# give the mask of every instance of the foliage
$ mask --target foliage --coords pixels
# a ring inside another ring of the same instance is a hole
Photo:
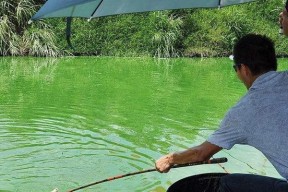
[[[89,22],[82,19],[75,19],[72,27],[73,31],[72,40],[75,47],[75,52],[82,54],[111,55],[118,56],[141,56],[145,55],[158,57],[197,56],[225,56],[231,54],[233,45],[236,40],[248,33],[253,33],[264,34],[272,38],[275,42],[278,55],[287,55],[287,43],[284,38],[278,35],[278,15],[283,6],[283,0],[277,0],[272,1],[266,0],[260,0],[255,2],[232,6],[219,9],[192,9],[132,14],[121,15],[101,18],[97,18]],[[63,34],[62,36],[58,36],[58,42],[61,42],[63,49],[66,45],[63,31],[66,23],[57,21],[50,21],[51,25],[56,26],[57,34]]]
[[[239,6],[231,6],[219,10],[215,9],[197,10],[186,18],[185,25],[186,37],[184,42],[185,50],[184,55],[189,56],[199,55],[204,56],[221,56],[230,54],[235,41],[247,33],[254,33],[267,35],[274,40],[279,51],[278,52],[287,50],[287,45],[283,46],[284,49],[279,49],[283,39],[279,38],[278,29],[279,31],[278,20],[278,15],[281,9],[281,3],[274,1],[262,0],[256,2],[244,4]]]
[[[141,56],[164,57],[173,57],[184,56],[188,57],[197,56],[226,56],[231,54],[233,45],[236,40],[248,33],[253,33],[264,34],[274,40],[278,56],[287,55],[288,46],[287,39],[279,35],[278,15],[283,7],[283,0],[259,0],[254,2],[231,6],[219,9],[190,9],[119,15],[106,17],[96,18],[88,22],[84,19],[74,18],[72,25],[72,35],[71,39],[74,49],[72,50],[67,46],[65,34],[65,29],[66,25],[65,18],[47,19],[43,22],[38,21],[33,23],[31,26],[27,26],[27,22],[38,5],[45,2],[33,0],[5,0],[0,3],[0,12],[2,16],[0,22],[0,55],[24,55],[47,56],[57,56],[60,54],[59,50],[67,50],[76,55],[98,55],[121,56]]]
[[[77,53],[117,56],[149,56],[154,55],[158,57],[174,57],[178,55],[177,44],[182,32],[180,28],[183,21],[166,11],[162,12],[158,12],[135,14],[130,14],[99,18],[94,19],[89,22],[82,19],[74,19],[72,26],[72,42]],[[50,21],[50,25],[58,26],[56,29],[58,34],[62,34],[58,37],[58,41],[62,43],[62,48],[66,47],[65,37],[63,32],[65,28],[65,20],[63,23],[62,19],[54,19]],[[83,31],[78,31],[79,28],[84,29]]]
[[[36,23],[31,26],[28,25],[28,21],[36,10],[38,8],[37,3],[43,3],[42,1],[24,0],[1,0],[0,5],[0,55],[22,55],[45,56],[56,56],[60,55],[60,51],[58,49],[55,45],[54,33],[45,23],[41,22]]]
[[[160,57],[174,57],[178,56],[178,51],[176,47],[176,44],[179,38],[181,38],[182,34],[181,26],[183,23],[182,19],[172,14],[164,14],[161,12],[157,12],[159,13],[152,14],[152,16],[156,16],[152,19],[156,22],[156,30],[152,39],[152,43],[156,45],[155,53],[154,55],[159,58]]]

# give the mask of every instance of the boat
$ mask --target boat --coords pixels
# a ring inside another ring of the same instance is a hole
[[[178,181],[173,184],[168,188],[167,192],[217,192],[219,187],[219,182],[221,177],[227,175],[227,173],[205,173],[203,174],[195,175],[184,178]]]

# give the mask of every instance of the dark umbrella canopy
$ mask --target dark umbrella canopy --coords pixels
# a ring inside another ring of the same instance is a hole
[[[60,0],[48,0],[36,14],[32,18],[32,20],[36,20],[44,18],[59,17],[77,17],[90,18],[113,15],[120,14],[142,12],[162,10],[182,9],[187,8],[207,8],[220,7],[249,2],[255,0]]]

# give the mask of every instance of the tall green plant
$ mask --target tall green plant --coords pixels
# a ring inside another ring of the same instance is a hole
[[[0,5],[0,55],[6,56],[7,55],[21,55],[44,56],[56,56],[60,55],[60,51],[55,45],[54,34],[52,30],[47,25],[42,22],[38,22],[28,26],[28,21],[32,16],[35,12],[38,7],[39,3],[44,3],[38,0],[1,0]]]
[[[156,31],[152,39],[152,43],[157,46],[156,47],[154,56],[159,58],[162,57],[166,58],[179,56],[179,52],[176,47],[178,39],[181,38],[182,34],[181,26],[183,23],[182,19],[179,17],[177,17],[172,14],[168,14],[164,12],[156,12],[153,14],[155,18]]]

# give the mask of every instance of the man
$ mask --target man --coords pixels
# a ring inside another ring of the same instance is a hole
[[[233,107],[228,112],[222,122],[219,129],[214,132],[205,142],[199,145],[180,152],[175,152],[164,156],[157,160],[155,164],[156,168],[159,172],[168,172],[171,167],[175,164],[184,164],[189,162],[193,162],[207,160],[222,149],[230,149],[236,144],[250,145],[261,151],[274,166],[277,170],[286,180],[254,175],[244,174],[230,174],[221,178],[220,183],[219,192],[288,192],[288,126],[288,71],[282,72],[276,72],[277,68],[277,63],[274,46],[273,42],[265,36],[250,34],[241,38],[236,44],[233,51],[234,57],[234,68],[238,77],[248,89],[247,94]]]
[[[288,15],[287,10],[288,6],[288,2],[286,2],[286,5],[282,12],[280,13],[279,18],[280,29],[280,33],[282,33],[286,36],[288,36]]]

